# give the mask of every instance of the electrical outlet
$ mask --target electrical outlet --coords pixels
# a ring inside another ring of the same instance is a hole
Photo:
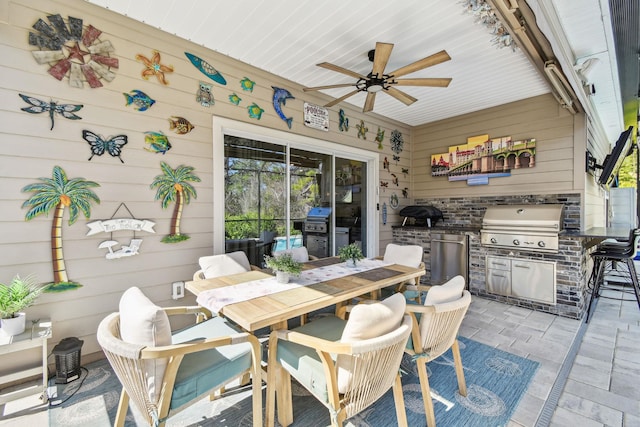
[[[172,283],[172,298],[175,300],[179,299],[184,297],[184,281],[178,281]]]

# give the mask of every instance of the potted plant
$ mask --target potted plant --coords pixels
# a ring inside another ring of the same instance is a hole
[[[265,265],[276,273],[277,280],[281,283],[288,283],[289,281],[290,275],[298,276],[302,270],[302,263],[293,259],[292,255],[288,253],[284,253],[277,256],[265,256]]]
[[[23,310],[33,304],[38,297],[47,287],[36,283],[32,275],[22,278],[17,274],[9,285],[0,283],[0,329],[7,335],[18,335],[25,331],[25,322],[26,316]]]
[[[341,261],[346,262],[348,267],[355,267],[356,262],[364,258],[364,256],[361,250],[360,246],[355,243],[351,243],[351,244],[341,247],[338,252]]]

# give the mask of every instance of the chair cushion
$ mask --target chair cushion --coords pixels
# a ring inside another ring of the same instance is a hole
[[[302,385],[316,396],[321,402],[328,403],[327,381],[322,363],[315,349],[291,342],[280,340],[278,343],[276,357],[285,369]],[[330,341],[339,341],[347,321],[331,315],[319,318],[292,330]]]
[[[388,262],[394,263],[411,267],[417,268],[422,261],[423,255],[423,247],[416,245],[401,245],[389,243],[386,247],[383,259]]]
[[[168,317],[164,310],[149,300],[138,287],[133,287],[125,291],[120,300],[119,306],[120,318],[120,335],[122,340],[126,342],[153,347],[171,345],[171,328]],[[156,403],[160,389],[155,387],[162,383],[168,360],[165,358],[145,361],[145,367],[150,400]]]
[[[251,266],[247,257],[243,251],[230,252],[232,253],[200,257],[199,259],[199,263],[205,278],[212,278],[221,276],[241,273],[246,272],[251,270]]]
[[[459,299],[461,296],[465,286],[465,281],[462,276],[458,275],[441,285],[432,286],[427,293],[425,300],[424,305],[429,305],[440,304],[453,301]]]
[[[303,246],[304,247],[298,247],[274,252],[273,255],[276,256],[286,253],[289,253],[295,261],[301,262],[305,262],[309,261],[309,256],[307,248]]]
[[[169,409],[174,410],[202,395],[216,389],[251,368],[252,361],[251,354],[251,345],[247,343],[241,343],[211,349],[185,355],[177,373]],[[183,343],[196,340],[234,335],[241,332],[221,317],[215,317],[206,321],[175,332],[172,338],[172,344]]]
[[[364,340],[384,335],[398,328],[404,316],[406,304],[404,296],[398,293],[391,296],[382,301],[369,304],[359,304],[352,308],[349,318],[344,328],[340,341],[346,343]],[[337,359],[338,381],[338,389],[340,393],[346,392],[351,382],[353,366],[353,357],[344,355],[339,355]]]

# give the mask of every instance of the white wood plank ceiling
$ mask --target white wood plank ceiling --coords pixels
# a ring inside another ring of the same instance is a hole
[[[316,86],[356,82],[351,77],[315,66],[321,62],[328,62],[364,75],[370,73],[372,65],[366,57],[377,41],[395,44],[386,71],[393,70],[444,49],[451,56],[451,60],[403,77],[451,77],[452,81],[448,88],[414,87],[404,86],[400,89],[419,100],[409,107],[385,94],[378,94],[373,112],[413,126],[435,121],[551,92],[548,84],[531,65],[523,53],[506,48],[499,49],[492,44],[492,34],[482,25],[474,22],[474,16],[464,13],[463,5],[458,1],[426,0],[381,1],[377,0],[284,0],[274,1],[242,0],[213,2],[205,0],[86,0],[163,30],[305,86]],[[345,100],[361,108],[364,103],[365,93],[360,93]],[[343,88],[323,91],[336,99],[354,88]],[[581,44],[587,43],[589,33],[577,36]]]

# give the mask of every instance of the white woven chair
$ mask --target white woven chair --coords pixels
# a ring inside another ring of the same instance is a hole
[[[278,420],[284,427],[293,422],[290,381],[291,375],[329,409],[332,426],[341,426],[344,421],[365,409],[375,402],[392,387],[394,396],[398,425],[406,426],[407,422],[399,370],[400,363],[411,329],[411,317],[404,314],[404,296],[397,294],[391,297],[395,303],[383,306],[386,301],[353,306],[348,321],[344,320],[347,308],[343,306],[339,311],[340,315],[323,317],[290,331],[282,330],[272,332],[269,341],[267,392],[267,426],[273,426],[275,421],[275,401],[278,400]],[[380,308],[394,312],[394,317],[386,320],[375,314]],[[387,333],[376,333],[387,326],[391,328]],[[376,336],[369,337],[371,330]],[[360,326],[353,326],[360,321]]]
[[[299,262],[307,262],[311,260],[317,260],[318,257],[309,254],[307,248],[303,246],[300,247],[292,248],[273,252],[273,256],[277,256],[281,254],[287,253],[291,254],[293,259]]]
[[[457,337],[460,326],[471,302],[471,294],[464,289],[465,283],[463,276],[456,276],[446,283],[442,285],[430,287],[424,305],[408,304],[406,310],[412,317],[413,327],[411,337],[407,346],[406,352],[414,356],[420,381],[428,427],[435,427],[436,423],[435,416],[426,367],[426,363],[439,357],[451,347],[452,350],[459,391],[462,396],[466,396],[467,392],[462,362]]]
[[[390,243],[386,246],[384,255],[381,257],[384,261],[415,268],[425,268],[423,260],[423,247],[416,245],[401,245]],[[419,278],[413,278],[404,282],[398,283],[393,287],[393,291],[391,291],[392,287],[385,288],[381,291],[376,291],[371,294],[372,299],[379,299],[381,292],[383,297],[387,296],[393,292],[404,292],[407,285],[418,285]],[[413,296],[407,298],[412,298]]]
[[[114,426],[123,426],[130,400],[144,417],[150,426],[163,426],[168,416],[178,412],[209,394],[212,398],[215,391],[231,381],[249,373],[253,379],[253,423],[255,427],[262,425],[262,404],[260,359],[261,351],[259,342],[253,335],[239,332],[222,318],[214,317],[173,333],[168,325],[168,315],[185,314],[195,314],[200,321],[211,314],[201,307],[185,307],[161,308],[154,305],[136,288],[131,288],[122,297],[120,311],[109,315],[99,323],[97,334],[98,341],[123,387]],[[126,330],[127,341],[121,337]],[[122,303],[127,297],[129,303]],[[136,338],[139,342],[130,342]]]

